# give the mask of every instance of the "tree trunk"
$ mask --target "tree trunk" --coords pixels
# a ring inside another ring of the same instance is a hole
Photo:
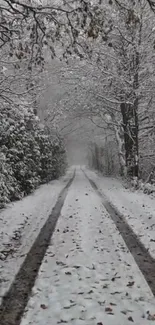
[[[139,81],[138,80],[138,74],[139,58],[139,54],[137,51],[133,60],[133,66],[134,76],[133,89],[134,101],[133,105],[125,103],[125,102],[121,104],[121,111],[123,123],[124,134],[125,156],[127,171],[128,176],[133,176],[138,177],[139,171],[139,165],[138,158],[139,154],[138,133],[139,129],[138,116],[138,97],[136,92],[138,88]]]
[[[136,51],[134,66],[135,71],[134,78],[134,89],[135,93],[134,108],[134,115],[135,129],[134,133],[135,137],[134,156],[134,176],[137,176],[138,178],[139,172],[139,141],[138,137],[139,129],[138,112],[138,97],[137,90],[139,86],[139,77],[138,73],[139,65],[139,52]]]
[[[119,126],[114,125],[115,134],[118,147],[118,151],[119,159],[121,170],[121,175],[125,177],[127,176],[127,172],[125,156],[124,136],[124,132],[122,132],[122,128],[123,127]]]
[[[128,176],[134,176],[138,177],[138,115],[137,113],[138,105],[137,101],[135,101],[134,106],[124,103],[121,104],[121,110],[123,122],[124,136],[125,157],[126,166],[127,168],[127,172]]]

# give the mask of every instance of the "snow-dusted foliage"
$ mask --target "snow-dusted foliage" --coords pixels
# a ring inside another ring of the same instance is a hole
[[[152,180],[155,180],[155,156],[154,145],[155,137],[154,126],[155,116],[154,112],[155,98],[155,62],[154,58],[155,22],[155,16],[146,0],[136,1],[129,0],[109,1],[104,0],[98,10],[98,19],[95,15],[94,28],[87,40],[89,48],[89,56],[85,62],[80,63],[78,67],[74,65],[70,70],[70,77],[68,73],[68,79],[72,79],[76,85],[76,91],[73,99],[78,95],[78,103],[81,108],[81,112],[77,107],[77,117],[80,111],[82,116],[87,116],[98,129],[103,129],[103,133],[110,130],[114,135],[117,148],[114,163],[119,155],[119,163],[124,176],[132,177],[135,176],[141,178],[144,182],[152,172]],[[98,33],[98,37],[94,37],[94,32],[102,22],[104,26],[103,30]],[[105,160],[108,158],[105,152]],[[102,14],[103,19],[99,19]]]
[[[90,168],[94,168],[102,173],[107,176],[111,175],[115,175],[121,173],[120,167],[118,154],[117,150],[116,143],[113,138],[109,139],[109,141],[106,137],[105,140],[101,142],[97,141],[95,143],[91,143],[89,147],[88,158],[88,163]]]
[[[0,207],[3,207],[4,204],[10,201],[21,198],[31,192],[40,184],[44,182],[49,181],[61,175],[65,168],[65,152],[62,140],[57,137],[51,136],[50,134],[40,122],[38,117],[34,114],[33,109],[26,109],[7,106],[6,105],[0,108],[0,145],[1,149],[0,156]]]

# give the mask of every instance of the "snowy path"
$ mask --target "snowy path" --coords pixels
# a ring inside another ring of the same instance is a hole
[[[89,177],[93,179],[99,189],[107,198],[114,207],[123,215],[127,222],[131,227],[140,240],[148,250],[151,256],[155,259],[155,198],[147,195],[141,192],[135,191],[133,192],[129,189],[125,189],[120,181],[114,178],[102,177],[94,172],[86,169],[83,167]]]
[[[28,304],[22,320],[21,325],[53,325],[65,323],[75,325],[127,325],[133,322],[137,325],[154,324],[153,320],[155,311],[155,300],[146,282],[132,256],[129,252],[121,236],[118,232],[114,223],[103,206],[101,200],[92,188],[89,182],[84,176],[81,170],[77,170],[75,179],[70,188],[60,217],[49,247],[43,261]]]
[[[32,245],[46,221],[54,206],[62,189],[66,184],[73,174],[73,169],[70,169],[66,174],[66,175],[59,180],[53,181],[48,184],[40,186],[34,193],[26,197],[22,200],[14,203],[9,204],[7,208],[3,210],[0,214],[0,303],[3,296],[8,289],[19,269]]]

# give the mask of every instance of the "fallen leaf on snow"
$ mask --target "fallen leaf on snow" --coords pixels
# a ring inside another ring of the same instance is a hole
[[[71,272],[68,271],[64,273],[67,275],[71,275]]]
[[[65,229],[64,228],[63,233],[65,233],[69,232],[69,229]]]
[[[69,306],[65,306],[64,309],[69,309],[73,307],[74,306],[76,306],[75,302],[74,304],[73,304]]]
[[[93,293],[93,290],[91,290],[87,293],[89,294]]]
[[[81,267],[78,265],[73,266],[74,268],[79,269]]]
[[[57,265],[66,266],[66,264],[60,261],[56,261],[56,263]]]
[[[47,309],[48,308],[45,304],[41,304],[40,307],[43,309]]]
[[[118,272],[116,272],[111,280],[112,281],[114,282],[116,278],[118,278],[118,279],[122,277],[118,276],[117,276]],[[108,252],[110,252],[109,250]]]
[[[116,291],[114,292],[112,292],[111,295],[120,294],[123,292]]]
[[[108,284],[105,284],[105,286],[104,284],[102,288],[104,289],[108,288]]]
[[[134,281],[130,282],[130,280],[127,285],[128,287],[132,287],[133,286],[135,282]]]
[[[68,323],[68,322],[64,320],[60,320],[59,322],[58,320],[58,324]]]
[[[102,306],[105,304],[105,301],[101,302],[102,301],[98,301],[98,303],[101,307]]]
[[[113,312],[112,308],[110,307],[105,307],[105,312],[109,313]]]
[[[130,316],[128,318],[129,321],[134,322],[133,318]]]
[[[125,315],[127,314],[127,311],[126,312],[125,310],[120,312]]]
[[[118,277],[114,277],[110,280],[114,282],[116,279],[120,279],[121,277],[119,275]]]
[[[155,314],[153,314],[151,315],[148,311],[148,315],[147,319],[151,321],[155,321]]]
[[[87,265],[87,268],[91,270],[95,270],[95,266],[96,265],[92,264],[92,267],[88,267]]]

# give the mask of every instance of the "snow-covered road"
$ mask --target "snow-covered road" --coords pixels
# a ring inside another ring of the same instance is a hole
[[[0,304],[3,296],[9,288],[15,276],[19,270],[25,258],[43,226],[44,225],[57,201],[59,194],[73,174],[74,169],[71,168],[66,174],[66,175],[59,180],[56,180],[49,183],[41,186],[32,194],[24,198],[23,200],[12,203],[9,204],[7,208],[1,211],[0,218]]]
[[[136,263],[133,257],[126,246],[113,221],[103,206],[101,199],[93,189],[80,168],[76,168],[76,176],[69,190],[54,234],[41,266],[27,306],[20,325],[54,325],[58,324],[81,325],[125,325],[133,323],[137,325],[155,324],[155,300],[152,293]]]
[[[87,176],[91,178],[95,183],[100,191],[107,199],[111,204],[119,213],[123,215],[123,216],[134,232],[149,252],[151,256],[155,259],[155,197],[147,195],[140,191],[133,191],[130,189],[125,189],[120,180],[118,179],[107,177],[103,177],[100,175],[83,167],[86,172]]]

